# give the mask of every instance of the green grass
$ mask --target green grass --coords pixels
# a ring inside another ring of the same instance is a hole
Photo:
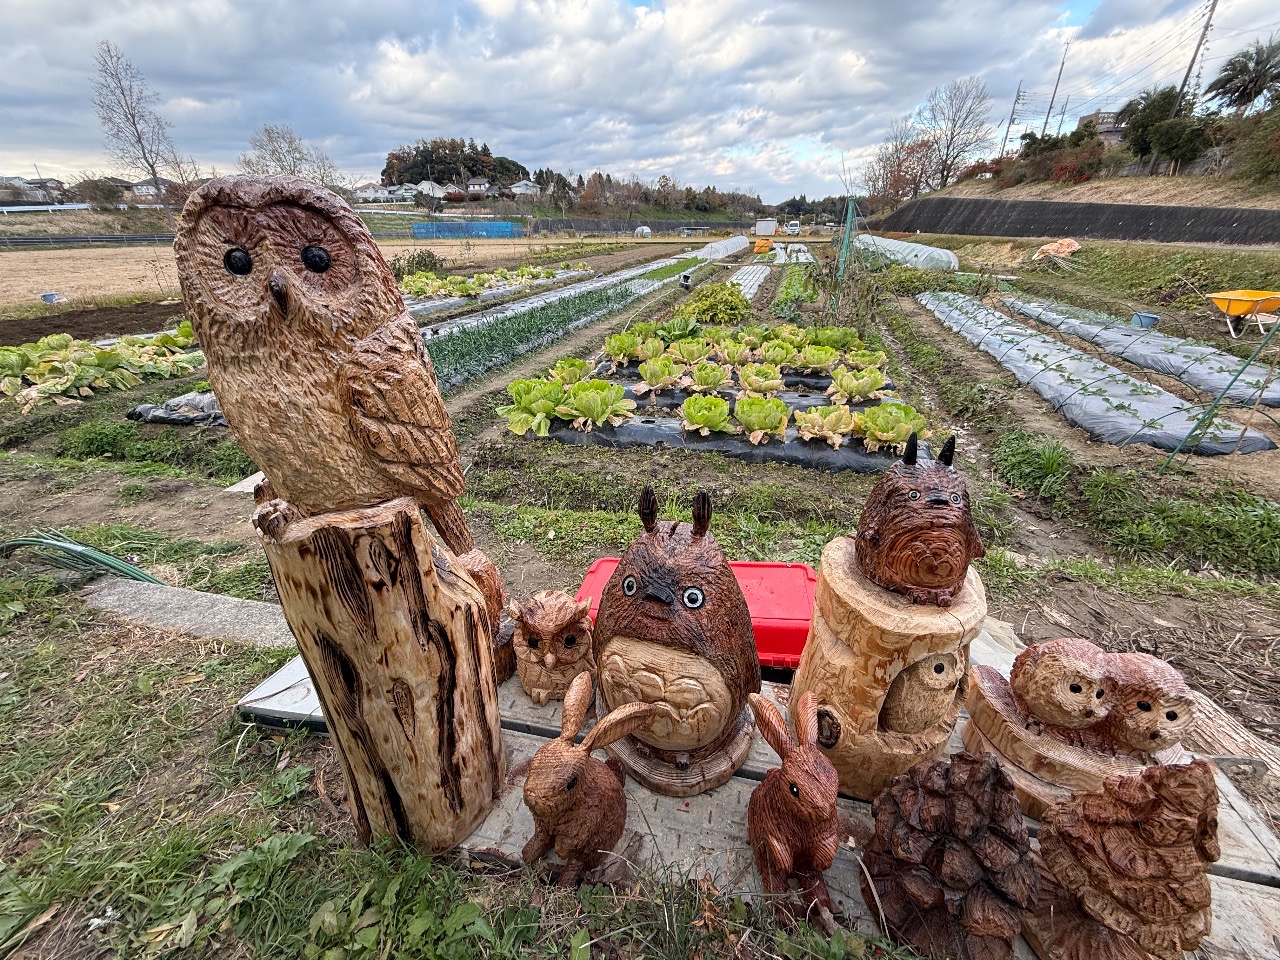
[[[644,274],[641,279],[650,280],[662,280],[677,276],[688,271],[693,271],[704,263],[700,258],[686,258],[669,265],[657,268]]]
[[[57,456],[76,461],[106,460],[116,464],[126,464],[141,473],[170,472],[227,482],[234,482],[256,471],[256,467],[233,437],[224,430],[179,427],[148,428],[146,437],[138,424],[130,421],[102,418],[71,426],[58,435],[54,447]]]

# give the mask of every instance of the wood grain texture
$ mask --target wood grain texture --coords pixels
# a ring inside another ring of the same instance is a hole
[[[582,870],[596,867],[615,846],[624,832],[627,811],[623,773],[616,760],[606,764],[590,756],[593,750],[608,746],[643,722],[653,706],[636,702],[606,715],[586,736],[580,745],[574,742],[592,702],[593,681],[590,673],[584,672],[573,677],[564,699],[561,736],[540,747],[533,757],[523,790],[524,800],[534,818],[535,832],[521,852],[525,863],[534,863],[552,849],[569,865],[559,879],[568,885],[580,878]]]
[[[1115,701],[1115,686],[1108,667],[1109,655],[1095,644],[1080,638],[1066,638],[1031,645],[1017,655],[1010,673],[1009,683],[1016,706],[1025,715],[1039,724],[1045,733],[1067,742],[1077,741],[1075,731],[1095,725],[1105,718]]]
[[[1217,822],[1218,797],[1212,764],[1200,759],[1189,764],[1152,766],[1135,776],[1109,778],[1100,790],[1076,796],[1046,812],[1039,836],[1043,864],[1056,880],[1047,898],[1022,915],[1028,938],[1041,945],[1042,955],[1053,960],[1102,955],[1144,960],[1148,957],[1181,960],[1184,951],[1194,950],[1211,929],[1211,892],[1206,866],[1218,859]],[[1063,900],[1074,900],[1079,913],[1057,909]]]
[[[922,762],[894,781],[872,806],[876,829],[863,857],[891,935],[924,956],[945,960],[1011,960],[1014,940],[1019,928],[1019,910],[1034,904],[1039,880],[1025,824],[1007,776],[993,759],[961,752],[947,761]],[[878,902],[864,877],[863,888],[867,904]]]
[[[976,571],[970,570],[949,608],[919,605],[866,579],[857,565],[855,539],[842,536],[824,547],[818,579],[815,608],[806,645],[792,683],[793,696],[812,691],[820,702],[818,743],[839,773],[841,792],[867,801],[874,799],[891,780],[919,761],[940,756],[968,691],[968,648],[986,615],[985,593]]]
[[[972,512],[967,488],[962,476],[951,466],[955,437],[950,438],[937,461],[916,461],[917,437],[912,433],[903,459],[894,463],[883,474],[862,508],[856,537],[858,549],[855,559],[863,575],[872,582],[909,598],[916,603],[949,607],[965,582],[971,560],[986,554]]]
[[[750,744],[751,718],[746,697],[760,689],[760,671],[749,609],[726,557],[709,531],[712,515],[711,498],[703,491],[695,496],[692,523],[659,520],[656,493],[646,486],[637,505],[644,531],[627,549],[602,593],[593,638],[594,658],[600,672],[600,699],[610,710],[632,702],[648,702],[656,706],[649,722],[610,749],[639,780],[657,791],[683,797],[724,783],[744,760]]]
[[[208,361],[208,376],[228,423],[247,453],[272,482],[277,495],[302,516],[370,506],[408,495],[417,501],[455,555],[472,552],[473,538],[457,500],[463,490],[463,477],[449,418],[416,323],[404,307],[394,277],[362,221],[340,197],[319,185],[292,176],[215,178],[194,192],[184,208],[174,245],[185,310]],[[502,586],[496,570],[478,581],[483,590]],[[488,600],[494,617],[503,604],[500,594]]]
[[[288,620],[312,680],[346,776],[358,836],[366,843],[375,835],[392,835],[427,851],[446,851],[464,839],[489,811],[503,783],[503,753],[492,661],[492,635],[483,597],[449,552],[437,545],[423,523],[416,500],[403,498],[373,507],[297,518],[279,499],[259,506],[254,518]]]
[[[542,591],[525,601],[508,605],[507,612],[515,626],[512,642],[521,684],[526,693],[538,704],[562,699],[574,678],[584,672],[595,672],[592,651],[593,624],[590,615],[590,600],[578,602],[562,591]]]
[[[774,906],[787,910],[786,899],[792,880],[796,881],[801,892],[802,917],[816,904],[833,913],[832,901],[822,875],[833,863],[840,838],[837,808],[838,777],[833,766],[817,747],[817,699],[810,693],[803,694],[793,708],[797,718],[796,736],[793,740],[779,710],[760,694],[752,694],[749,701],[760,732],[782,760],[782,767],[770,770],[751,794],[748,807],[748,837],[764,893],[774,898]]]

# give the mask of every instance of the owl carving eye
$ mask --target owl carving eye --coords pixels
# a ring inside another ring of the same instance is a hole
[[[945,665],[940,662],[934,664],[933,669],[934,674],[942,675],[945,671]]]
[[[331,257],[325,248],[315,245],[304,247],[301,252],[301,260],[306,269],[315,273],[324,273],[331,267]]]
[[[1097,689],[1095,693],[1095,699],[1102,699],[1104,696],[1104,689]]]
[[[686,587],[683,591],[681,596],[682,602],[688,609],[693,610],[699,609],[705,602],[705,596],[702,590],[696,587]]]
[[[913,501],[919,500],[921,495],[919,490],[913,489],[908,492],[908,498]]]
[[[231,248],[224,256],[224,265],[229,272],[235,275],[242,276],[249,274],[253,267],[253,260],[249,253],[242,248]]]
[[[540,639],[536,637],[530,637],[527,641],[527,646],[531,649],[539,649],[540,643]]]
[[[633,575],[627,575],[622,582],[622,589],[625,596],[632,597],[636,594],[638,587],[636,579]]]
[[[961,496],[957,493],[951,493],[949,498],[952,503],[957,505],[961,503]]]
[[[1070,692],[1077,694],[1082,693],[1083,689],[1082,685],[1078,683],[1073,683],[1069,685]]]
[[[1167,720],[1172,721],[1176,721],[1178,717],[1177,711],[1172,710],[1168,710],[1165,715]]]
[[[1150,703],[1145,701],[1140,701],[1136,704],[1140,711],[1147,712],[1151,711],[1152,707]]]
[[[578,637],[574,634],[570,633],[565,635],[563,639],[563,645],[567,648],[572,648],[576,646]]]

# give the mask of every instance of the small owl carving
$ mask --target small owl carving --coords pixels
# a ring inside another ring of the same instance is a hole
[[[1195,711],[1192,691],[1179,671],[1157,657],[1141,653],[1109,654],[1108,672],[1114,684],[1114,703],[1104,720],[1091,730],[1116,749],[1145,755],[1157,753],[1180,744],[1194,721]]]
[[[972,513],[965,481],[953,467],[954,437],[948,438],[936,462],[917,462],[917,436],[910,435],[903,459],[888,468],[864,504],[856,537],[856,564],[864,576],[875,584],[908,597],[915,603],[949,607],[964,583],[971,560],[984,556],[985,550]]]
[[[887,691],[879,717],[880,729],[903,734],[919,734],[940,721],[954,719],[957,701],[962,702],[967,692],[967,659],[963,652],[943,652],[920,660],[899,672]]]
[[[602,698],[611,710],[636,700],[655,704],[654,712],[631,736],[680,763],[715,750],[733,731],[746,706],[748,694],[760,690],[760,672],[750,613],[729,563],[709,530],[712,514],[710,496],[700,491],[695,498],[692,523],[658,520],[658,503],[653,489],[647,486],[640,497],[639,512],[644,531],[628,548],[605,587],[597,617],[594,645]]]
[[[523,688],[537,704],[563,699],[573,679],[581,673],[595,671],[591,652],[593,627],[589,614],[591,603],[589,599],[578,602],[562,591],[542,591],[523,603],[510,603],[506,611],[516,626],[513,640],[517,668]]]
[[[215,178],[194,192],[184,208],[174,245],[185,310],[207,359],[209,379],[230,428],[269,481],[265,495],[275,509],[262,511],[259,525],[268,536],[278,534],[291,517],[369,506],[405,496],[415,499],[485,594],[493,622],[501,609],[502,581],[495,567],[477,551],[458,499],[463,491],[463,476],[449,417],[416,323],[405,308],[394,277],[364,223],[340,197],[319,185],[293,176]]]
[[[1021,652],[1015,660],[1010,675],[1010,683],[1015,703],[1030,721],[1039,725],[1040,731],[1069,742],[1074,740],[1076,731],[1098,724],[1112,708],[1115,685],[1110,676],[1113,657],[1091,642],[1077,638],[1066,638],[1033,645]]]

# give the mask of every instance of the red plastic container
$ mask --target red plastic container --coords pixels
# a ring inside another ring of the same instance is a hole
[[[808,635],[815,596],[817,573],[808,565],[771,562],[731,562],[731,567],[743,591],[751,616],[761,667],[796,669]],[[605,557],[593,563],[576,595],[576,599],[591,598],[590,616],[595,620],[603,590],[619,562],[619,557]]]

